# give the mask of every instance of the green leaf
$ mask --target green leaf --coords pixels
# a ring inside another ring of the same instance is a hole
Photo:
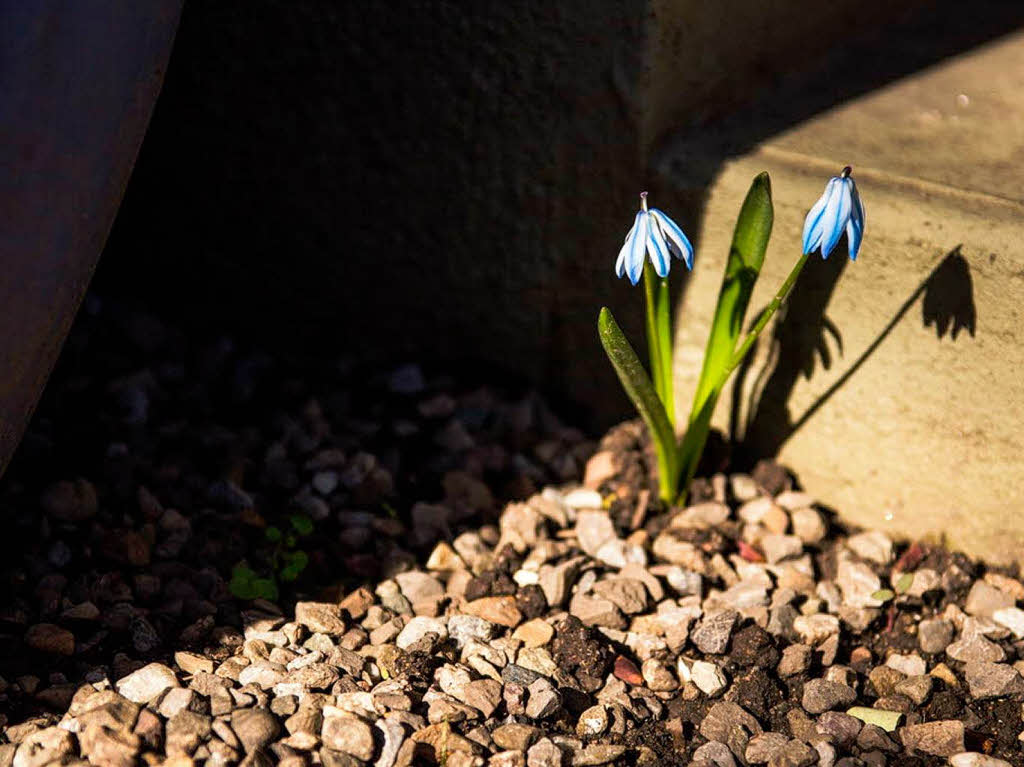
[[[296,537],[292,534],[290,534],[285,537],[285,544],[289,549],[295,546],[297,541]]]
[[[285,558],[287,562],[286,566],[282,568],[279,574],[282,581],[290,582],[296,580],[308,565],[309,558],[306,552],[301,550],[289,553]]]
[[[896,582],[895,587],[895,592],[902,594],[907,592],[913,584],[914,578],[914,573],[903,573]]]
[[[675,435],[665,410],[651,382],[631,345],[625,337],[609,309],[605,307],[600,310],[598,326],[601,343],[615,370],[626,393],[647,425],[654,442],[658,464],[660,494],[663,500],[671,501],[674,497],[678,481],[678,469]]]
[[[282,536],[280,529],[274,526],[270,526],[265,529],[265,537],[269,542],[276,543],[281,540]]]
[[[231,578],[228,585],[232,594],[238,598],[247,600],[256,598],[257,594],[254,585],[256,578],[255,572],[251,570],[246,563],[240,562],[234,566]]]
[[[257,578],[252,583],[252,587],[255,593],[255,598],[262,598],[271,601],[275,601],[278,597],[278,589],[274,580],[269,578]]]
[[[293,528],[299,535],[304,536],[310,535],[314,530],[314,524],[310,517],[303,514],[294,514],[290,516],[290,521]]]
[[[687,437],[681,450],[680,460],[684,475],[684,493],[695,471],[705,444],[712,414],[721,389],[720,378],[729,365],[742,328],[751,296],[762,267],[773,224],[773,210],[769,175],[761,172],[753,181],[739,213],[711,328],[693,405],[688,422],[689,426]]]
[[[887,602],[895,598],[896,594],[890,589],[883,588],[878,590],[871,595],[871,598],[883,602]]]

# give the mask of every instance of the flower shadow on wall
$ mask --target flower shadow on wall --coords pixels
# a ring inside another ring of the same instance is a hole
[[[730,431],[737,450],[736,458],[742,464],[777,455],[789,438],[801,428],[854,376],[922,297],[922,319],[924,328],[934,325],[939,341],[948,334],[954,342],[963,329],[973,338],[976,332],[977,318],[969,263],[958,245],[947,253],[904,302],[876,337],[843,374],[801,415],[795,417],[790,413],[789,400],[800,375],[810,380],[819,361],[823,370],[830,370],[833,360],[830,343],[835,344],[839,357],[843,355],[842,334],[825,313],[836,284],[847,264],[846,259],[830,259],[823,269],[805,272],[794,290],[792,298],[767,341],[771,345],[768,361],[757,374],[746,409],[746,422],[741,427],[742,397],[757,353],[749,355],[738,372],[733,386],[730,417]]]

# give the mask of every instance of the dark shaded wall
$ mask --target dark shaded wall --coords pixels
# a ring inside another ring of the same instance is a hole
[[[98,275],[100,291],[132,297],[204,328],[232,329],[272,346],[366,359],[481,360],[589,407],[596,427],[628,413],[628,405],[601,353],[594,326],[599,304],[610,304],[630,331],[639,332],[640,296],[611,273],[640,190],[651,186],[658,201],[696,236],[706,187],[723,161],[797,121],[1004,31],[1021,12],[989,0],[969,19],[951,1],[895,3],[870,0],[705,3],[692,0],[465,2],[398,2],[385,8],[322,0],[188,0],[156,114]],[[686,173],[673,169],[674,186],[648,169],[664,138],[689,146]],[[743,111],[752,102],[759,105],[753,118]]]
[[[636,125],[628,98],[614,85],[633,82],[644,20],[643,3],[399,3],[386,13],[369,13],[363,3],[242,1],[188,3],[167,83],[101,271],[100,287],[143,296],[193,319],[250,330],[274,344],[311,344],[367,357],[479,357],[510,366],[517,375],[573,387],[585,402],[610,380],[605,371],[563,368],[564,360],[577,361],[577,339],[564,329],[596,318],[598,296],[615,290],[608,245],[623,236],[638,187]]]

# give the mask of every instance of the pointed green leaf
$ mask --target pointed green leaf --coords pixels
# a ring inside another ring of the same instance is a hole
[[[598,325],[600,339],[624,389],[648,427],[655,445],[658,461],[660,490],[663,500],[673,500],[678,480],[675,435],[665,410],[651,382],[631,345],[625,337],[609,309],[601,308]]]
[[[711,417],[720,392],[720,376],[729,365],[738,339],[741,333],[750,298],[762,267],[773,224],[773,210],[770,181],[768,173],[761,173],[754,179],[743,204],[737,221],[707,345],[701,373],[688,423],[695,431],[692,435],[688,432],[680,457],[681,468],[684,472],[684,493],[695,471],[705,444]]]
[[[902,594],[907,592],[913,584],[914,578],[914,573],[903,573],[896,582],[895,587],[896,592]]]

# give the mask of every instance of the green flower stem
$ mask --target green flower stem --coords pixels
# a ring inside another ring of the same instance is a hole
[[[648,263],[643,272],[646,303],[646,320],[647,342],[651,363],[651,375],[657,395],[663,404],[670,423],[675,425],[675,415],[673,385],[671,311],[668,278],[659,278]]]
[[[656,324],[658,329],[658,340],[661,350],[662,378],[662,399],[670,423],[675,427],[675,411],[673,377],[674,370],[673,361],[673,336],[671,326],[671,311],[669,283],[667,278],[659,278]]]
[[[768,306],[762,313],[755,325],[735,351],[729,363],[723,370],[716,384],[716,389],[721,390],[724,386],[733,370],[739,365],[750,350],[760,334],[788,296],[807,261],[809,254],[804,253],[799,259]]]
[[[645,264],[643,271],[643,279],[645,295],[645,322],[647,346],[650,360],[650,376],[659,399],[665,403],[665,393],[663,389],[663,374],[662,347],[658,336],[659,330],[658,326],[657,307],[658,298],[656,288],[657,277],[650,266]]]

